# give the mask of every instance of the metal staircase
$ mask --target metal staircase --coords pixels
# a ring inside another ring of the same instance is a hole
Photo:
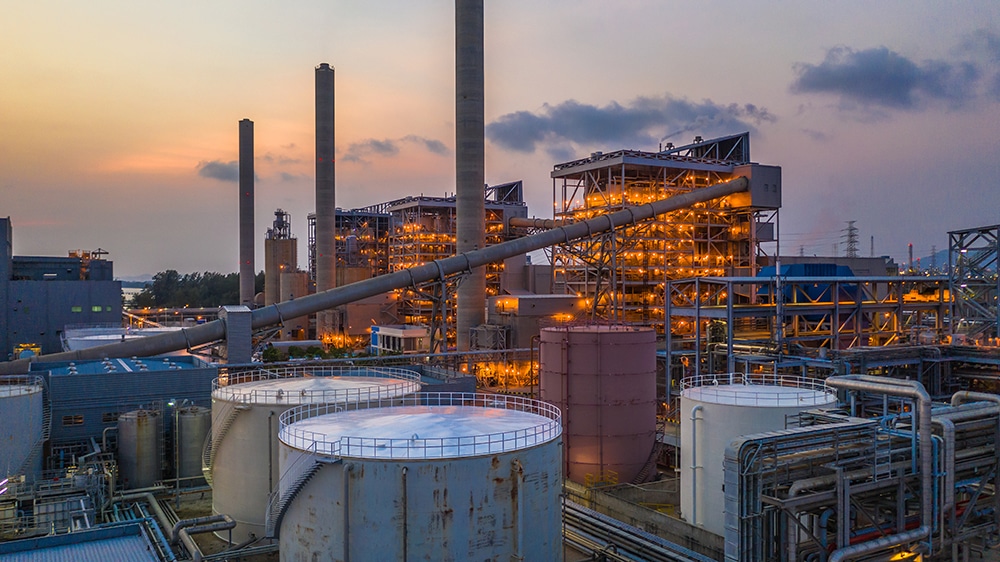
[[[41,454],[43,445],[49,439],[51,430],[51,417],[52,417],[50,400],[49,399],[47,385],[43,385],[42,408],[42,435],[33,443],[32,447],[22,463],[13,474],[17,474],[21,475],[25,474],[36,458]]]
[[[283,518],[289,506],[298,494],[312,478],[325,464],[340,463],[341,459],[331,459],[324,463],[311,455],[306,462],[306,467],[293,478],[284,494],[281,493],[282,483],[279,482],[278,489],[270,494],[267,513],[267,519],[265,525],[265,538],[277,538]],[[291,476],[286,474],[282,480]]]
[[[208,486],[212,486],[212,472],[214,455],[226,434],[228,433],[240,412],[249,409],[249,406],[244,404],[229,404],[221,415],[222,421],[217,428],[213,425],[208,432],[203,449],[202,460],[202,472]]]
[[[654,443],[647,461],[637,475],[632,479],[631,483],[636,485],[641,484],[646,482],[650,474],[656,467],[659,456],[662,450],[665,431],[666,420],[662,419],[657,421]]]

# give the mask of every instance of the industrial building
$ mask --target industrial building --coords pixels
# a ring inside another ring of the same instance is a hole
[[[10,217],[0,218],[0,299],[5,308],[0,317],[0,346],[4,358],[10,359],[34,354],[53,353],[62,350],[61,337],[67,326],[120,325],[122,312],[121,283],[113,278],[113,262],[105,259],[106,251],[70,251],[68,257],[28,256],[14,256],[12,248],[13,229]]]

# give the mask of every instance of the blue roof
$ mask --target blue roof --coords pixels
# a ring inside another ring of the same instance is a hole
[[[199,369],[213,366],[202,361],[196,361],[192,356],[166,356],[168,357],[128,358],[110,358],[105,361],[99,360],[78,360],[72,363],[73,369],[69,368],[71,362],[66,361],[52,362],[39,362],[32,364],[32,371],[50,371],[53,376],[76,374],[94,374],[111,372],[122,373],[158,371],[186,369]]]
[[[65,534],[0,543],[0,562],[64,562],[70,560],[77,562],[105,562],[115,560],[135,562],[159,562],[160,560],[152,543],[148,540],[139,523],[130,523]]]

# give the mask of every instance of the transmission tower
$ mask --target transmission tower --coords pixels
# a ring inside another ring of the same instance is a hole
[[[847,227],[841,231],[846,233],[841,236],[845,241],[846,251],[845,255],[849,258],[855,258],[859,257],[858,244],[858,230],[855,225],[856,221],[847,221]]]

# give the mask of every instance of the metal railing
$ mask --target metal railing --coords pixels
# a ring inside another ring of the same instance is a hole
[[[279,439],[289,446],[333,457],[400,458],[419,458],[424,459],[491,454],[514,450],[546,442],[561,435],[561,412],[554,405],[518,396],[463,393],[420,393],[393,400],[358,404],[359,408],[423,406],[429,407],[446,406],[489,408],[526,412],[542,417],[544,421],[514,430],[457,436],[424,438],[416,434],[408,438],[390,438],[347,436],[335,436],[294,426],[298,422],[316,416],[339,412],[341,408],[335,404],[305,405],[288,410],[279,417]]]
[[[24,395],[42,391],[44,388],[44,381],[43,377],[36,375],[15,375],[11,376],[0,376],[0,396],[6,397]]]
[[[228,373],[212,380],[212,394],[214,398],[247,404],[272,403],[298,404],[328,402],[332,403],[355,402],[395,397],[400,394],[416,392],[420,390],[420,375],[411,370],[387,367],[300,367],[296,366],[260,369],[248,372]],[[309,377],[319,378],[328,377],[341,377],[381,379],[395,381],[394,383],[361,388],[305,389],[294,391],[277,388],[248,388],[239,386],[250,382],[282,380]]]
[[[698,375],[687,377],[681,380],[681,392],[699,387],[710,392],[713,398],[740,405],[772,406],[821,405],[829,402],[831,398],[836,396],[836,391],[827,385],[823,380],[810,378],[783,375],[769,374],[724,373]],[[792,388],[810,392],[795,393],[781,390],[787,388]]]

